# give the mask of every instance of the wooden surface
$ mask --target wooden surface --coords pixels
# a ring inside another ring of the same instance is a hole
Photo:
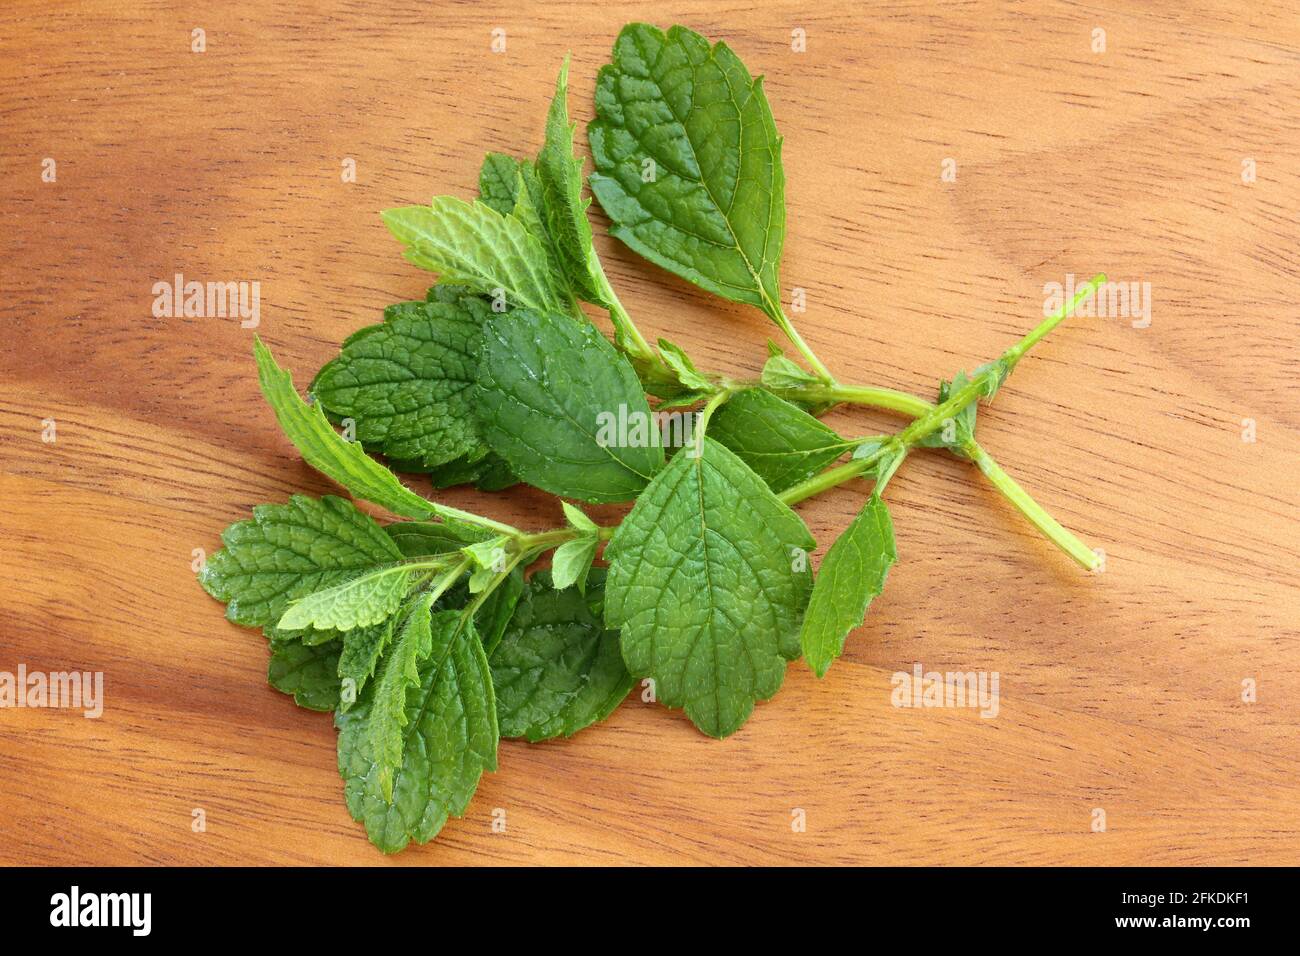
[[[1065,523],[1106,553],[1107,572],[1088,577],[1044,543],[969,466],[935,453],[915,456],[890,486],[901,561],[843,659],[822,683],[794,664],[780,693],[729,741],[706,740],[679,715],[631,697],[609,722],[560,744],[507,743],[464,819],[392,863],[1300,863],[1300,654],[1297,650],[1297,290],[1300,195],[1300,23],[1287,3],[892,4],[698,2],[657,4],[652,15],[728,41],[765,83],[785,145],[789,225],[782,284],[808,290],[803,335],[842,378],[932,393],[938,378],[992,357],[1041,316],[1044,283],[1105,270],[1113,279],[1152,283],[1152,325],[1137,330],[1124,318],[1073,319],[1036,350],[980,418],[983,444]],[[309,3],[8,3],[0,9],[0,316],[0,670],[103,670],[106,702],[101,720],[65,710],[0,710],[0,863],[385,863],[343,809],[330,718],[300,710],[265,684],[266,642],[230,624],[194,581],[191,556],[257,503],[331,490],[291,450],[256,391],[250,332],[233,319],[152,317],[153,283],[173,277],[261,282],[261,334],[304,384],[347,333],[377,320],[384,304],[421,295],[429,277],[404,263],[376,211],[442,193],[470,195],[484,151],[535,152],[559,61],[572,49],[572,112],[586,124],[595,77],[622,23],[650,12],[638,4]],[[600,251],[642,328],[672,338],[713,369],[754,374],[772,330],[757,312],[708,298],[606,239],[597,213]],[[1001,711],[989,721],[971,710],[892,708],[890,675],[913,667],[1000,673]],[[522,489],[499,497],[458,490],[445,498],[538,529],[560,520],[548,497]],[[823,549],[863,503],[863,485],[800,506]],[[859,434],[894,426],[887,415],[837,412],[831,421]],[[490,52],[492,28],[507,29],[507,52]],[[207,52],[190,52],[192,28],[206,30]],[[791,52],[793,28],[807,30],[807,53]],[[341,181],[343,159],[356,159],[357,183]],[[42,182],[42,159],[56,160],[57,182]],[[507,832],[491,832],[494,808],[506,810]],[[943,159],[957,161],[957,181],[941,181]],[[42,442],[42,420],[55,419],[57,441]]]

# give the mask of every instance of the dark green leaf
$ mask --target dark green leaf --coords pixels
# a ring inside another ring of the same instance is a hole
[[[625,26],[614,46],[613,62],[600,70],[596,92],[597,117],[587,129],[597,172],[590,177],[591,189],[613,222],[612,234],[655,263],[720,296],[761,307],[770,315],[780,315],[779,266],[785,230],[784,183],[779,136],[760,80],[751,77],[737,56],[723,42],[711,47],[704,37],[677,25],[665,33],[644,23]]]
[[[354,704],[375,672],[379,661],[392,639],[397,619],[391,617],[379,624],[363,628],[355,628],[342,633],[342,650],[338,657],[337,675],[341,682],[340,707],[346,711]]]
[[[572,145],[574,125],[570,123],[567,110],[568,57],[567,56],[557,80],[556,91],[548,114],[544,145],[538,156],[536,171],[542,190],[545,222],[567,284],[579,298],[608,308],[610,304],[605,277],[594,252],[592,231],[586,213],[590,201],[582,197],[582,163],[574,154]]]
[[[654,678],[658,699],[670,707],[684,707],[688,717],[705,733],[721,738],[741,727],[756,700],[769,698],[781,685],[787,661],[799,656],[799,626],[811,583],[806,554],[815,545],[804,524],[733,452],[705,437],[701,455],[678,454],[642,494],[605,549],[610,566],[605,615],[609,625],[621,628],[623,656],[633,676]]]
[[[475,613],[474,621],[476,630],[481,636],[486,653],[490,656],[494,649],[500,641],[523,592],[525,585],[522,571],[516,567],[488,596]]]
[[[663,450],[655,442],[628,448],[617,430],[604,427],[611,419],[643,417],[651,434],[649,408],[633,369],[593,327],[565,316],[516,310],[507,316],[496,316],[487,324],[480,368],[479,410],[483,433],[491,447],[523,481],[558,495],[594,502],[624,501],[635,496],[663,464]]]
[[[481,642],[473,628],[448,628],[443,620],[435,619],[432,626],[436,641],[431,654],[418,666],[418,679],[406,692],[401,763],[392,780],[392,802],[385,799],[380,780],[380,766],[371,743],[370,722],[374,697],[370,688],[347,713],[335,713],[339,736],[339,768],[345,782],[345,798],[352,817],[363,823],[372,842],[387,854],[401,850],[412,840],[423,844],[437,835],[449,816],[462,816],[484,770],[496,770],[498,736],[491,676]],[[439,612],[455,619],[458,611]]]
[[[749,389],[738,393],[715,412],[708,426],[708,435],[734,452],[776,492],[780,492],[816,474],[852,447],[854,442],[843,438],[809,414],[788,402],[762,389]]]
[[[481,458],[485,452],[470,403],[476,378],[482,326],[492,311],[482,298],[439,288],[438,297],[432,301],[408,302],[388,307],[383,324],[363,329],[345,341],[340,355],[323,368],[310,389],[323,408],[337,418],[354,419],[356,441],[397,461],[413,461],[430,468],[464,456]]]
[[[469,544],[485,540],[492,536],[490,532],[470,529],[463,525],[427,522],[408,521],[395,523],[385,526],[384,530],[405,557],[416,557],[443,554],[459,550]]]
[[[522,161],[498,153],[487,153],[480,170],[479,187],[480,200],[485,204],[503,216],[509,215],[515,207],[518,184],[518,174]]]
[[[337,674],[341,643],[337,640],[308,646],[291,636],[277,636],[270,640],[271,657],[268,666],[268,682],[277,689],[293,696],[298,706],[317,711],[332,711],[340,704],[340,678]]]
[[[502,737],[522,737],[532,741],[570,735],[608,716],[626,696],[635,682],[622,663],[616,631],[607,630],[592,608],[604,586],[604,569],[593,569],[586,598],[575,588],[554,591],[546,571],[538,573],[529,583],[504,638],[490,657]]]

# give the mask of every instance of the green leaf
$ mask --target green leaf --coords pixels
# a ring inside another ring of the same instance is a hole
[[[468,286],[475,291],[495,298],[502,294],[510,307],[521,306],[541,311],[564,310],[569,304],[552,280],[545,248],[514,215],[504,215],[482,202],[468,203],[451,196],[438,196],[426,207],[415,206],[386,210],[382,216],[390,231],[407,246],[405,256],[419,267],[440,273],[442,282]]]
[[[417,461],[421,466],[437,466],[465,456],[483,457],[487,450],[479,435],[471,400],[476,379],[482,325],[492,313],[488,303],[479,297],[435,286],[436,298],[430,301],[408,302],[387,307],[383,324],[363,329],[346,339],[339,356],[323,367],[310,389],[319,404],[332,415],[354,419],[356,441],[395,460]]]
[[[268,666],[268,682],[278,690],[292,695],[298,706],[317,711],[332,711],[340,704],[340,679],[337,672],[340,655],[340,642],[336,640],[314,645],[306,645],[292,636],[275,636],[270,641],[271,655]]]
[[[345,800],[353,818],[363,823],[372,842],[387,854],[402,850],[411,840],[423,844],[437,835],[449,816],[462,816],[484,770],[496,770],[498,733],[491,674],[482,644],[473,627],[451,628],[443,617],[459,620],[459,611],[439,612],[431,624],[434,644],[431,654],[418,666],[418,680],[406,690],[401,765],[392,778],[392,801],[385,799],[369,727],[376,683],[347,713],[337,713],[339,769],[345,783]]]
[[[593,235],[586,211],[590,201],[582,197],[582,162],[573,153],[574,124],[570,123],[567,110],[567,83],[569,60],[567,56],[557,79],[556,90],[548,113],[544,144],[537,159],[536,172],[542,188],[545,221],[568,286],[582,299],[609,308],[611,303],[606,292],[607,283],[593,248]]]
[[[461,549],[466,555],[470,557],[478,568],[492,570],[502,570],[498,566],[503,565],[507,554],[507,549],[511,543],[511,537],[501,535],[468,545]]]
[[[523,481],[555,494],[591,502],[623,501],[634,497],[663,465],[663,450],[654,439],[647,400],[630,365],[593,326],[562,315],[538,314],[517,310],[506,316],[495,316],[486,327],[479,374],[479,412],[483,433],[491,447]],[[647,444],[625,448],[616,426],[620,418],[645,421]]]
[[[596,171],[590,176],[591,189],[614,224],[610,232],[646,258],[717,295],[763,308],[770,315],[780,315],[779,265],[785,230],[784,179],[780,140],[761,82],[752,78],[736,55],[723,42],[710,47],[706,38],[677,25],[665,33],[644,23],[625,26],[614,46],[613,62],[600,70],[596,92],[597,118],[587,127]]]
[[[494,580],[497,573],[492,567],[480,568],[472,572],[468,580],[468,590],[470,594],[476,595],[487,590]]]
[[[524,161],[519,166],[515,205],[511,213],[538,241],[546,255],[554,286],[563,296],[570,296],[571,285],[565,272],[560,252],[545,218],[547,214],[542,188],[536,169],[532,163]]]
[[[496,153],[487,153],[481,167],[479,179],[479,200],[503,216],[509,215],[515,207],[518,187],[518,173],[523,162],[512,157]]]
[[[354,704],[375,672],[380,659],[391,642],[397,621],[396,617],[391,617],[379,624],[368,627],[351,629],[342,634],[342,650],[338,657],[337,674],[342,686],[339,706],[346,711]]]
[[[440,489],[458,485],[471,484],[483,491],[499,491],[518,483],[519,479],[509,470],[509,466],[499,457],[489,452],[481,457],[465,456],[441,465],[429,467],[416,462],[390,460],[390,466],[397,472],[425,473],[433,486]]]
[[[832,545],[822,562],[803,623],[800,639],[803,653],[810,667],[819,678],[824,675],[834,659],[842,653],[847,634],[862,623],[871,600],[881,592],[889,569],[897,559],[892,523],[886,505],[874,492],[861,512]]]
[[[410,590],[415,572],[406,566],[398,565],[371,570],[341,584],[302,597],[289,606],[276,626],[283,630],[297,630],[305,628],[345,630],[379,624],[395,612]]]
[[[779,353],[770,356],[763,369],[760,378],[762,384],[770,388],[800,388],[823,384],[816,376],[806,371],[789,358]]]
[[[735,395],[715,412],[708,426],[708,435],[734,452],[777,493],[813,476],[854,446],[853,442],[842,437],[803,410],[763,389],[748,389]]]
[[[402,554],[407,557],[419,557],[449,553],[493,536],[491,532],[485,530],[471,529],[463,525],[443,523],[409,521],[395,523],[385,526],[384,530]]]
[[[474,618],[475,628],[480,635],[486,652],[489,656],[500,641],[524,590],[524,579],[522,571],[516,567],[505,578],[488,596],[476,611]]]
[[[575,585],[579,591],[585,591],[587,577],[599,543],[595,536],[583,536],[566,542],[558,547],[553,554],[552,571],[555,589],[568,588]]]
[[[566,501],[561,502],[563,512],[570,526],[580,531],[595,534],[599,529],[598,525],[578,507]]]
[[[504,638],[490,658],[502,737],[522,737],[532,742],[560,736],[567,737],[609,715],[626,697],[634,683],[621,658],[616,631],[606,629],[593,608],[604,585],[604,569],[593,569],[589,592],[585,598],[574,588],[553,591],[547,572],[539,572],[530,582]]]
[[[392,649],[384,658],[383,667],[374,690],[368,724],[371,747],[377,767],[377,781],[386,801],[391,803],[393,776],[401,766],[404,750],[403,732],[409,721],[406,705],[407,690],[419,682],[419,665],[431,655],[434,641],[430,611],[434,595],[427,592],[414,600],[406,610],[401,631]],[[459,627],[459,616],[446,611],[438,617],[438,627],[455,629]]]
[[[350,580],[368,569],[400,559],[402,554],[375,521],[344,499],[328,495],[318,500],[296,494],[285,505],[260,505],[253,509],[253,519],[230,525],[222,535],[224,548],[208,558],[198,579],[209,595],[227,604],[226,616],[236,624],[261,627],[276,625],[291,601]]]
[[[294,390],[291,375],[277,365],[271,353],[259,338],[255,338],[254,349],[262,391],[275,413],[281,427],[309,465],[339,484],[355,496],[375,503],[394,513],[408,517],[424,518],[434,513],[438,507],[408,489],[386,468],[367,456],[360,444],[346,442],[332,427],[320,407],[307,405]]]
[[[658,343],[660,353],[666,365],[674,372],[680,385],[698,395],[707,394],[715,390],[714,384],[697,370],[693,362],[681,347],[661,337]]]
[[[722,738],[739,728],[752,711],[754,701],[772,696],[782,683],[786,662],[799,656],[799,625],[811,583],[806,554],[815,544],[801,520],[737,456],[715,441],[705,437],[700,456],[677,455],[642,494],[605,549],[610,566],[605,615],[609,625],[621,628],[623,656],[633,676],[654,678],[658,699],[670,707],[684,707],[688,717],[705,733]]]

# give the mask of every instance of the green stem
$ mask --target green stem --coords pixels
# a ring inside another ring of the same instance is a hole
[[[826,470],[781,492],[778,496],[781,501],[788,505],[793,505],[860,476],[871,469],[884,454],[889,445],[885,445],[870,455]]]
[[[434,587],[432,600],[435,601],[453,585],[468,569],[472,563],[469,557],[465,558],[447,571]]]
[[[866,386],[836,384],[832,385],[813,385],[795,388],[767,388],[781,397],[815,404],[830,403],[846,403],[879,408],[904,414],[914,418],[924,414],[932,407],[932,403],[906,392],[891,389]]]
[[[708,422],[717,408],[731,398],[735,391],[729,388],[723,388],[709,398],[702,410],[695,427],[695,453],[697,457],[702,453],[702,444],[706,433]]]
[[[604,299],[612,322],[615,328],[617,346],[635,362],[654,364],[659,362],[658,356],[645,339],[624,307],[604,272],[602,265],[596,259],[598,290]]]
[[[1100,558],[1076,536],[1058,522],[990,457],[977,442],[972,441],[963,446],[966,452],[993,484],[1024,516],[1065,553],[1085,569],[1093,572],[1100,564]]]
[[[815,374],[828,386],[835,386],[835,380],[831,373],[802,338],[793,324],[780,306],[769,301],[770,308],[765,310],[809,364]]]
[[[533,551],[538,553],[578,537],[580,532],[570,527],[566,527],[548,531],[522,535],[517,540],[519,554]]]
[[[1099,273],[1078,289],[1076,295],[1004,353],[1003,359],[1008,362],[1009,366],[1013,367],[1025,353],[1050,332],[1062,321],[1073,313],[1078,305],[1108,280],[1104,273]]]
[[[514,536],[521,534],[520,529],[482,516],[446,505],[434,502],[429,502],[433,513],[448,520],[455,520],[463,523],[481,526],[503,535]]]
[[[495,575],[491,582],[468,603],[462,611],[460,619],[460,626],[464,626],[465,622],[471,619],[486,600],[504,581],[518,564],[525,559],[526,552],[517,553],[503,571]]]

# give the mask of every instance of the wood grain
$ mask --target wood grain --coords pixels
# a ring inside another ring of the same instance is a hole
[[[843,659],[821,683],[794,665],[781,692],[725,743],[702,738],[680,716],[631,698],[608,723],[559,744],[507,744],[464,819],[390,863],[1300,863],[1297,455],[1300,25],[1290,4],[1144,3],[688,3],[657,4],[653,16],[726,39],[765,81],[785,143],[789,217],[783,284],[808,290],[802,333],[841,377],[931,394],[938,379],[996,354],[1041,315],[1044,283],[1096,272],[1152,285],[1151,327],[1112,317],[1070,321],[1033,353],[981,417],[982,441],[1065,524],[1106,551],[1107,572],[1086,577],[1045,544],[969,466],[937,454],[916,456],[890,486],[901,561]],[[249,331],[231,319],[153,318],[153,283],[172,277],[261,282],[261,334],[304,383],[348,333],[375,320],[386,303],[420,295],[428,278],[404,263],[375,212],[442,192],[469,195],[484,151],[533,152],[560,59],[572,49],[573,113],[586,122],[595,75],[622,23],[647,14],[632,3],[21,3],[0,8],[0,211],[0,495],[0,670],[103,670],[107,702],[101,720],[64,710],[0,710],[0,863],[383,863],[343,808],[330,722],[266,687],[263,639],[229,624],[194,582],[190,556],[256,503],[329,488],[293,454],[255,390]],[[600,236],[606,266],[638,321],[718,370],[753,374],[771,330],[757,313],[706,297]],[[1000,713],[891,707],[891,673],[928,668],[1000,673]],[[537,529],[558,520],[550,498],[526,490],[490,497],[458,490],[446,498]],[[852,486],[800,506],[824,548],[861,505],[865,489]],[[836,412],[831,421],[861,433],[889,426],[884,415]],[[507,29],[507,52],[490,52],[492,28]],[[807,30],[807,52],[791,52],[791,29]],[[207,52],[190,52],[192,28],[206,30]],[[357,183],[341,181],[343,159],[356,159]],[[1094,808],[1106,810],[1107,832],[1091,831]],[[42,442],[42,420],[57,421],[57,441]],[[193,809],[206,811],[207,832],[191,831]],[[956,182],[940,179],[944,158],[957,161]],[[1106,30],[1106,52],[1092,52],[1093,28]],[[490,830],[495,808],[506,810],[506,833]],[[56,160],[57,181],[42,182],[43,159]]]

